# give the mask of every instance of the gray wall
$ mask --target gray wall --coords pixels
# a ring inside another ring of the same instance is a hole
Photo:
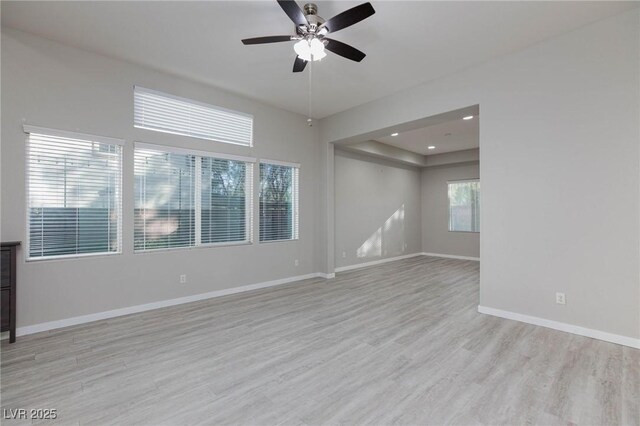
[[[479,178],[479,164],[458,164],[438,166],[423,168],[421,173],[422,215],[422,251],[429,253],[474,257],[479,257],[480,234],[467,232],[448,232],[449,217],[448,210],[448,190],[447,181]]]
[[[420,169],[371,157],[356,153],[336,150],[335,156],[335,267],[348,266],[413,253],[421,252],[420,230],[421,225],[420,202]]]
[[[480,168],[482,191],[480,305],[640,339],[640,143],[640,11],[634,10],[584,27],[490,62],[345,111],[322,121],[321,138],[326,144],[472,105],[480,105]],[[566,292],[567,305],[556,305],[555,292]]]
[[[226,92],[18,32],[2,29],[2,208],[1,212],[2,240],[25,240],[25,136],[22,123],[125,139],[123,190],[123,253],[119,255],[24,263],[22,255],[18,263],[20,280],[17,311],[19,327],[125,307],[316,272],[326,267],[324,247],[320,236],[325,234],[322,194],[324,161],[316,127],[308,128],[305,117],[251,101]],[[296,241],[228,247],[183,249],[141,254],[133,254],[133,141],[172,145],[206,151],[228,153],[300,163],[300,240]],[[138,85],[254,114],[255,148],[250,148],[142,130],[133,128],[133,85]],[[179,274],[187,274],[187,284],[179,284]]]
[[[304,117],[154,71],[12,31],[2,31],[2,239],[25,239],[24,143],[23,123],[123,138],[127,141],[124,154],[124,212],[133,209],[132,144],[134,140],[297,162],[301,162],[301,240],[294,242],[133,254],[133,215],[125,215],[123,255],[72,260],[19,263],[18,326],[22,326],[312,272],[333,270],[335,241],[343,230],[334,207],[334,142],[473,105],[480,105],[481,130],[482,219],[480,305],[632,337],[640,338],[640,97],[640,12],[635,9],[498,59],[343,112],[319,122],[319,127],[307,128]],[[255,114],[256,147],[252,149],[133,129],[132,85],[136,84]],[[420,251],[420,228],[418,224],[414,242],[405,251]],[[555,291],[566,292],[567,305],[554,304]],[[180,273],[188,274],[188,285],[177,284]],[[376,218],[379,227],[394,211]]]

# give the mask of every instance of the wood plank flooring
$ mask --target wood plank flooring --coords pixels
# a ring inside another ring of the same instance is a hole
[[[1,408],[56,408],[59,418],[43,424],[122,425],[199,424],[306,425],[327,424],[443,424],[640,425],[640,351],[608,343],[477,313],[479,262],[419,257],[339,274],[333,281],[318,279],[147,312],[19,338],[16,344],[1,343]],[[2,424],[20,424],[25,422],[4,420]]]

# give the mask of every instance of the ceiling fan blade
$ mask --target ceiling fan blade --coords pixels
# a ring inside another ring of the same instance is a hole
[[[291,36],[287,35],[283,35],[281,36],[275,36],[257,37],[253,38],[243,39],[242,42],[245,45],[261,44],[270,43],[280,42],[291,41]]]
[[[294,72],[302,72],[306,66],[307,62],[299,57],[300,56],[296,56],[296,58],[294,62],[293,71]]]
[[[277,0],[278,3],[283,10],[296,25],[297,26],[302,26],[309,25],[302,11],[295,1],[291,0]]]
[[[375,11],[371,4],[367,2],[347,10],[326,21],[322,26],[327,28],[331,32],[335,32],[359,22],[369,17],[375,13]]]
[[[366,55],[366,54],[359,50],[351,46],[336,40],[325,38],[323,39],[327,41],[325,47],[327,50],[351,60],[358,62],[362,61]]]

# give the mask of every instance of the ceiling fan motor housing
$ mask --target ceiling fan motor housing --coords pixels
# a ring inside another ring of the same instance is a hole
[[[308,33],[315,33],[319,26],[325,22],[323,18],[317,15],[317,5],[313,3],[308,3],[304,5],[304,11],[305,17],[309,24],[308,27]]]

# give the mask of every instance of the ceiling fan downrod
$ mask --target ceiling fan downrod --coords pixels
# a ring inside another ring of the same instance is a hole
[[[321,17],[317,15],[318,9],[316,3],[306,3],[303,8],[306,20],[307,20],[308,24],[305,29],[308,34],[316,34],[318,31],[320,26],[325,23],[325,20]]]

